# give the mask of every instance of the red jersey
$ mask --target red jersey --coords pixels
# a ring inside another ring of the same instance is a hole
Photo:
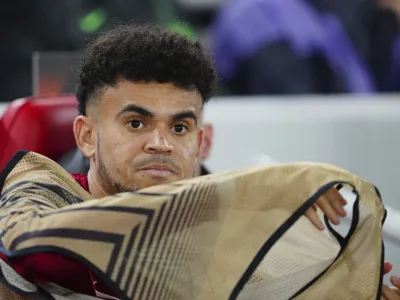
[[[71,174],[74,179],[88,192],[91,192],[89,191],[88,176],[86,174]]]

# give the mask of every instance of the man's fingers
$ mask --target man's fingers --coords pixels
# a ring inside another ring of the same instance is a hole
[[[313,208],[316,212],[318,210],[318,206],[315,202],[312,206],[312,210]]]
[[[400,295],[398,293],[397,289],[388,287],[387,285],[383,285],[382,290],[382,295],[381,299],[388,300],[398,300],[400,299]]]
[[[330,222],[336,225],[340,224],[340,220],[338,216],[346,216],[346,212],[343,206],[347,204],[347,201],[344,199],[336,188],[331,188],[325,192],[313,205],[305,214],[305,215],[318,229],[322,230],[324,229],[324,225],[317,213],[317,206],[321,209],[326,217],[330,220]]]
[[[317,227],[318,229],[323,230],[325,227],[322,221],[318,215],[315,209],[311,208],[305,212],[305,216],[311,221],[313,225]]]
[[[390,277],[390,281],[399,291],[400,289],[400,278],[396,276],[392,276]]]
[[[393,296],[393,291],[391,291],[391,290],[387,285],[383,285],[382,288],[382,295],[381,297],[386,300],[392,300]]]
[[[348,203],[346,201],[339,192],[336,188],[332,188],[328,190],[324,195],[329,201],[331,204],[331,205],[339,215],[343,217],[346,216],[346,212],[344,208],[344,204],[345,205]]]
[[[317,203],[319,207],[324,213],[330,221],[334,224],[338,225],[340,222],[339,218],[338,218],[336,210],[333,208],[329,200],[325,196],[321,196],[317,201]]]

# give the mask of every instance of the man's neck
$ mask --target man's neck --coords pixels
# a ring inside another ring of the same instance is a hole
[[[108,196],[108,194],[101,186],[97,178],[91,170],[89,170],[88,175],[88,180],[89,190],[91,194],[92,195],[96,198],[101,198],[107,196]]]

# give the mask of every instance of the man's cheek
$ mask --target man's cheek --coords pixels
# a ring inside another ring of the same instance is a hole
[[[193,160],[195,158],[199,155],[199,145],[196,139],[191,139],[187,144],[187,145],[183,147],[185,153],[185,157],[189,160]]]

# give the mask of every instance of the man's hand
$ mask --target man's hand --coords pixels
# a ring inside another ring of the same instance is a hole
[[[396,277],[397,276],[392,276],[390,279],[391,283],[395,286],[391,287],[387,286],[388,285],[383,285],[382,290],[381,300],[400,300],[400,278]],[[384,274],[385,274],[389,273],[392,269],[393,267],[391,263],[387,262],[385,262],[384,267]]]
[[[347,204],[347,201],[344,199],[336,188],[331,188],[323,194],[314,204],[313,207],[306,211],[305,215],[318,229],[323,230],[325,227],[323,223],[317,213],[317,208],[319,207],[333,224],[338,225],[340,221],[339,217],[346,217],[346,212],[343,207]]]
[[[395,286],[391,287],[387,286],[388,285],[383,285],[382,290],[381,300],[400,300],[400,278],[395,276],[392,276],[390,279],[391,283]]]

